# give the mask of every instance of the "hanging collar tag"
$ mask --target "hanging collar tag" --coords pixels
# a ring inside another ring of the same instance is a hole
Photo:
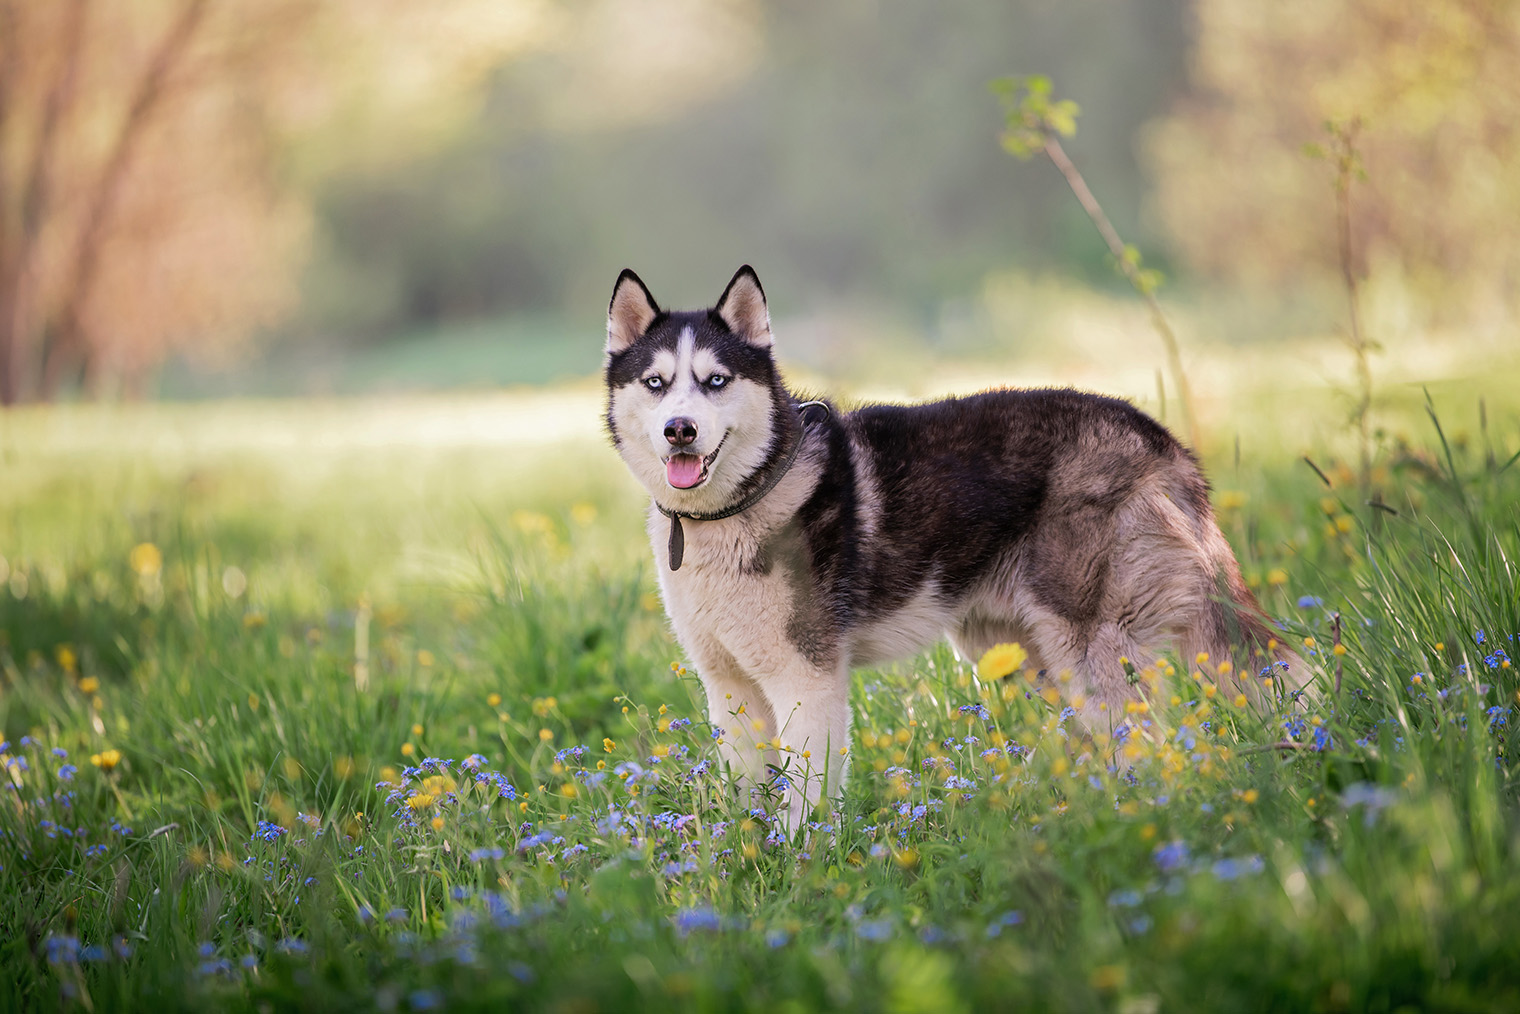
[[[670,516],[670,530],[668,546],[670,570],[675,571],[680,568],[684,554],[684,534],[680,514],[673,512]]]
[[[800,432],[783,464],[759,487],[737,504],[714,513],[672,511],[655,501],[656,508],[671,521],[668,548],[670,571],[679,570],[684,557],[684,531],[682,525],[682,518],[698,521],[720,520],[737,514],[756,504],[772,490],[789,471],[799,455],[806,433]],[[805,426],[807,410],[815,407],[823,410],[825,420],[829,415],[829,405],[820,401],[811,401],[798,405],[798,411]]]

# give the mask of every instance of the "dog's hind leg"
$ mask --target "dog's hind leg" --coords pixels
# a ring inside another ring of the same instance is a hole
[[[1025,610],[1031,655],[1041,660],[1043,682],[1056,688],[1066,702],[1076,710],[1083,726],[1091,733],[1109,733],[1126,719],[1126,704],[1137,697],[1126,666],[1140,673],[1155,657],[1117,622],[1102,622],[1093,630],[1071,622],[1047,608],[1036,606]]]

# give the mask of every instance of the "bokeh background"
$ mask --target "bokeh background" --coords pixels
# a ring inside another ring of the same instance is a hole
[[[1332,167],[1305,148],[1327,143],[1326,125],[1355,123],[1363,175],[1352,185],[1352,260],[1381,394],[1406,383],[1488,384],[1514,367],[1520,264],[1520,14],[1508,0],[1436,0],[1413,7],[1349,0],[1260,5],[1246,0],[1023,0],[1019,3],[743,0],[59,0],[0,2],[0,398],[6,402],[316,396],[587,385],[598,369],[605,299],[620,268],[634,266],[667,305],[709,305],[738,264],[754,263],[769,291],[783,355],[797,378],[862,394],[921,395],[995,382],[1072,383],[1128,395],[1165,414],[1161,348],[1097,235],[1048,162],[1019,163],[1000,148],[1001,112],[986,83],[1004,74],[1044,73],[1083,110],[1067,148],[1122,234],[1168,279],[1161,296],[1176,325],[1205,419],[1229,416],[1241,400],[1288,388],[1338,392],[1350,371]]]

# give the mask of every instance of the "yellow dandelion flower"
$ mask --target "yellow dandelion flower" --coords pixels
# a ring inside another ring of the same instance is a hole
[[[1240,797],[1245,804],[1253,804],[1259,799],[1259,791],[1253,788],[1244,791]]]
[[[413,736],[419,737],[423,736],[424,728],[420,723],[416,723],[411,728],[411,732]]]
[[[1347,650],[1343,644],[1335,644],[1332,650],[1332,653],[1337,656],[1342,656],[1346,654]]]
[[[431,820],[431,825],[435,831],[441,831],[445,825],[445,819],[441,816],[436,816]]]
[[[143,542],[134,547],[129,553],[129,563],[133,571],[141,577],[146,578],[156,575],[162,570],[162,553],[152,542]]]
[[[1443,642],[1436,642],[1434,646],[1434,650],[1439,651],[1445,651],[1445,646]]]
[[[501,704],[502,698],[500,694],[494,692],[487,695],[486,702],[489,707],[495,709]]]
[[[1316,644],[1315,640],[1311,635],[1303,639],[1304,646],[1310,648],[1314,648]]]
[[[416,656],[418,664],[422,667],[426,668],[434,665],[436,660],[434,655],[430,650],[424,649],[419,649]]]
[[[402,744],[400,752],[406,757],[411,757],[415,752],[415,747],[411,742],[406,742]]]
[[[553,732],[547,728],[540,728],[538,735],[541,741],[547,742],[553,739]]]
[[[1219,662],[1215,669],[1221,674],[1227,674],[1232,671],[1233,667],[1231,662],[1227,659]]]
[[[1001,643],[993,647],[983,654],[977,664],[977,672],[984,679],[998,679],[1003,678],[1019,670],[1029,658],[1027,651],[1018,643]]]
[[[615,741],[610,738],[604,738],[603,743],[604,751],[608,753],[612,753],[616,746]]]
[[[109,749],[92,755],[90,759],[92,764],[103,771],[109,772],[120,763],[122,756],[118,749]]]
[[[431,807],[436,802],[436,797],[430,793],[418,793],[411,796],[407,799],[407,803],[408,807],[415,811],[423,810]]]
[[[1281,568],[1274,568],[1268,571],[1267,579],[1268,585],[1281,586],[1287,582],[1288,576],[1285,570]]]
[[[1242,693],[1237,695],[1232,702],[1236,708],[1244,708],[1247,704],[1247,699],[1246,695]]]
[[[455,791],[458,785],[453,778],[446,775],[433,775],[423,780],[421,786],[424,792],[437,795]]]
[[[88,695],[94,695],[100,688],[99,678],[92,676],[81,678],[78,685],[81,693]]]
[[[568,782],[562,786],[561,793],[565,798],[575,798],[578,794],[578,788],[576,784],[572,782]]]

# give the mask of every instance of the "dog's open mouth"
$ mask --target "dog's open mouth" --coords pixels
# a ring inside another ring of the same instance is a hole
[[[676,453],[666,459],[667,483],[676,489],[689,489],[697,487],[707,479],[709,467],[716,458],[726,439],[726,433],[723,438],[712,452],[704,457],[696,454]]]

